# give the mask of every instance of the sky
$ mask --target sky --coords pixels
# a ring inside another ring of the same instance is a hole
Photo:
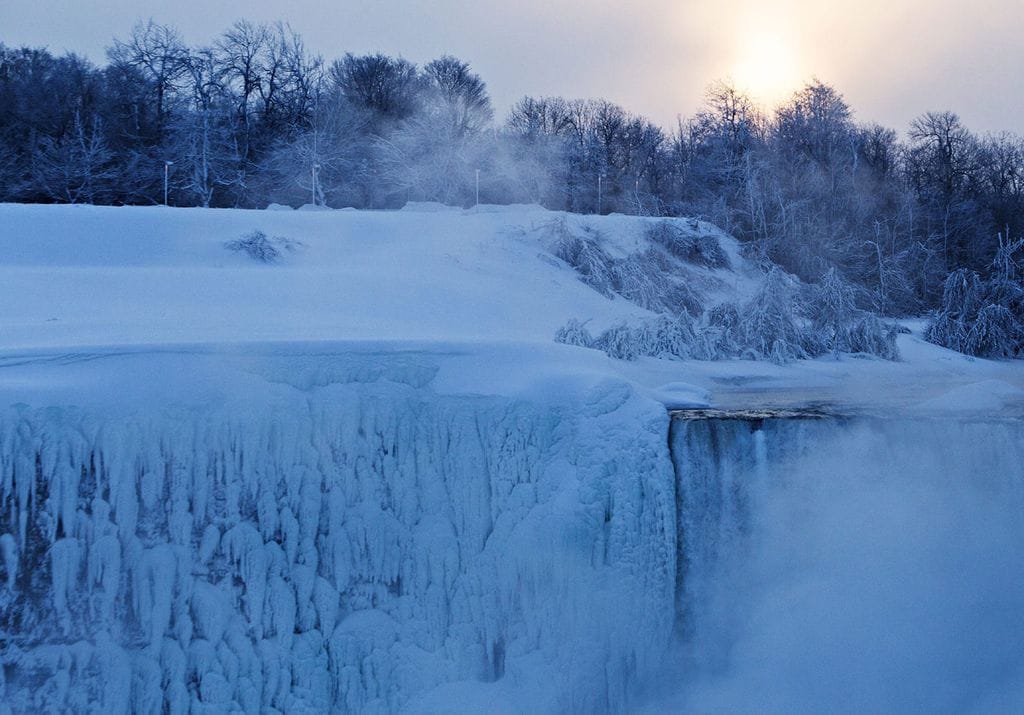
[[[500,117],[521,96],[605,97],[666,127],[698,110],[708,83],[727,78],[771,108],[812,77],[832,85],[845,95],[860,122],[877,122],[904,132],[913,118],[926,111],[952,109],[976,132],[1024,131],[1024,43],[1019,38],[1024,22],[1024,0],[521,0],[312,0],[225,2],[214,0],[0,0],[0,43],[47,47],[53,52],[74,51],[100,63],[113,37],[126,37],[135,21],[149,19],[176,26],[190,45],[206,44],[237,19],[288,22],[315,52],[330,60],[343,54],[381,51],[421,63],[446,53],[470,62],[487,82]]]

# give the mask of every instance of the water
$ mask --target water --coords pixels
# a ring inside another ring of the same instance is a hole
[[[678,565],[676,611],[677,652],[653,697],[654,708],[683,711],[834,712],[1024,712],[1024,424],[1018,421],[960,422],[906,419],[760,418],[674,420],[671,439],[677,479]]]

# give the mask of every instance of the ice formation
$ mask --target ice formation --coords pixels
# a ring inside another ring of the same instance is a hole
[[[137,712],[392,712],[444,682],[505,680],[545,694],[542,709],[584,712],[622,709],[632,682],[652,669],[670,637],[675,576],[673,476],[665,442],[667,415],[622,382],[605,382],[568,410],[506,398],[442,396],[413,385],[381,380],[324,386],[283,401],[266,400],[246,413],[217,410],[167,410],[116,417],[75,409],[12,407],[0,420],[0,572],[3,655],[2,710]]]

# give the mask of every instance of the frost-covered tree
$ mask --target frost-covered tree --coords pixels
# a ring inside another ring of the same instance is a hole
[[[743,309],[736,331],[746,356],[780,362],[808,357],[808,340],[798,322],[798,318],[794,310],[794,286],[790,277],[777,267],[773,267],[767,275],[761,288]]]
[[[241,182],[244,178],[240,168],[241,153],[231,122],[232,116],[223,87],[218,80],[217,62],[212,50],[206,49],[194,53],[188,60],[188,75],[192,101],[190,111],[181,113],[170,125],[169,154],[175,157],[176,175],[182,177],[175,184],[200,206],[209,207],[217,191]]]
[[[492,114],[485,84],[465,63],[451,56],[446,56],[426,64],[421,76],[419,110],[377,141],[385,178],[393,190],[407,200],[425,200],[457,205],[470,205],[475,201],[476,171],[489,168],[494,152],[493,141],[480,132],[490,121]],[[490,171],[483,171],[482,190],[487,191]]]
[[[486,85],[479,75],[471,71],[469,64],[447,54],[424,65],[422,74],[425,85],[426,112],[441,114],[438,119],[450,124],[454,134],[462,136],[477,134],[487,126],[494,116]]]
[[[378,131],[383,123],[407,119],[418,110],[422,87],[420,76],[414,64],[402,58],[393,58],[379,53],[360,56],[349,53],[331,65],[330,76],[339,92],[351,105],[367,112]]]
[[[1012,358],[1024,355],[1024,283],[1019,255],[1024,248],[1024,240],[1006,241],[1002,239],[993,264],[991,278],[984,280],[975,272],[968,269],[959,269],[948,276],[943,294],[942,307],[926,330],[926,338],[932,342],[966,354],[994,358]]]
[[[94,203],[105,198],[116,175],[111,153],[104,139],[100,120],[95,117],[88,121],[83,121],[80,115],[76,114],[70,131],[61,138],[44,137],[33,153],[32,164],[32,174],[39,187],[54,201],[70,203]]]

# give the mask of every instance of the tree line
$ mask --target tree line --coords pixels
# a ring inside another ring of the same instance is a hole
[[[495,118],[485,82],[467,63],[448,55],[419,66],[397,56],[346,54],[330,63],[312,53],[288,26],[237,22],[206,47],[188,47],[174,28],[151,22],[137,24],[127,38],[113,40],[102,68],[74,54],[56,56],[43,49],[0,47],[0,201],[123,204],[162,204],[166,174],[169,203],[181,206],[263,207],[270,203],[389,208],[411,200],[470,205],[477,200],[492,203],[532,203],[572,212],[702,217],[738,236],[752,256],[778,264],[807,282],[817,282],[833,268],[856,288],[858,304],[884,315],[916,314],[941,305],[946,278],[959,268],[989,279],[1014,239],[1024,234],[1024,139],[1012,134],[977,136],[951,112],[929,112],[915,119],[904,138],[885,126],[858,123],[839,91],[812,80],[776,110],[767,113],[729,83],[713,83],[699,112],[667,129],[606,100],[524,97],[502,118]]]

